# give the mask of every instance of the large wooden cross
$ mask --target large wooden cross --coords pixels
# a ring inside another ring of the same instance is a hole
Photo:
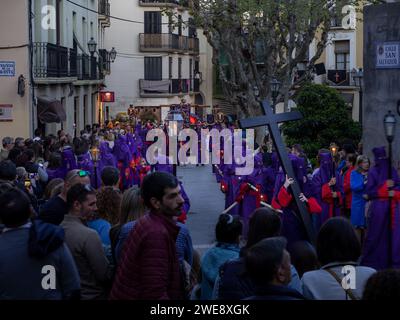
[[[300,200],[299,196],[301,192],[298,182],[297,182],[291,162],[288,157],[287,151],[278,126],[278,123],[297,120],[302,118],[302,114],[300,112],[296,111],[285,113],[274,114],[272,109],[268,101],[265,99],[262,103],[263,110],[265,115],[253,118],[245,119],[239,121],[241,129],[253,128],[267,125],[275,147],[284,171],[288,176],[294,179],[294,183],[292,184],[290,189],[302,219],[310,242],[315,244],[315,234],[308,211],[304,203]]]

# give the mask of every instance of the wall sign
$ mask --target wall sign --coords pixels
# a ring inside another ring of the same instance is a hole
[[[12,77],[15,76],[15,62],[13,61],[0,61],[0,76],[8,77]]]
[[[12,109],[13,105],[9,104],[0,104],[0,122],[9,121],[13,121],[12,114]]]
[[[385,42],[383,43],[378,43],[376,47],[376,68],[381,69],[400,68],[400,42]]]

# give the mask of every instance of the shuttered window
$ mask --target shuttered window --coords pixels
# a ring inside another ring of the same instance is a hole
[[[144,66],[144,72],[145,80],[162,80],[162,57],[145,57],[144,60],[145,65]]]
[[[161,33],[161,12],[159,11],[147,11],[145,12],[144,13],[144,33],[150,34]]]

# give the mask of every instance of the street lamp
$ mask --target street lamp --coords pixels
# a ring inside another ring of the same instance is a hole
[[[388,180],[392,180],[392,142],[394,141],[396,124],[396,119],[394,114],[389,110],[387,114],[385,115],[384,120],[384,125],[385,135],[387,140],[389,144],[389,154],[388,175]],[[389,261],[388,262],[390,268],[392,265],[392,231],[391,227],[393,222],[392,217],[391,211],[392,197],[391,193],[392,185],[389,189],[389,230],[388,234],[389,238],[388,253],[388,257]]]
[[[87,43],[89,51],[91,55],[92,57],[96,51],[97,45],[97,44],[93,37],[91,37],[90,41]]]
[[[174,139],[178,137],[179,133],[182,129],[183,127],[184,119],[181,112],[177,110],[170,110],[165,120],[168,124],[168,136],[173,138]],[[177,167],[175,162],[176,162],[174,158],[173,165],[173,172],[174,176],[177,176]],[[167,152],[168,153],[169,149]]]
[[[110,54],[110,59],[113,64],[116,58],[117,52],[113,46],[112,48],[109,54]]]
[[[363,70],[360,68],[359,70],[353,69],[352,74],[353,72],[353,77],[355,85],[359,90],[359,121],[362,127],[363,119],[363,94]]]
[[[392,180],[392,172],[391,168],[392,162],[392,143],[395,137],[396,121],[395,115],[389,110],[387,114],[385,115],[384,120],[384,125],[385,135],[387,140],[389,144],[389,161],[388,178]]]
[[[273,78],[270,83],[270,90],[272,95],[273,103],[273,112],[275,113],[276,104],[276,100],[278,96],[280,91],[280,87],[281,83],[275,78]]]

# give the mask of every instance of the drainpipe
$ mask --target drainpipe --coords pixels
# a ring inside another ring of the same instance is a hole
[[[29,48],[28,46],[29,54],[29,72],[30,82],[31,98],[30,102],[32,110],[32,122],[31,134],[33,138],[33,136],[35,128],[35,99],[36,101],[35,94],[35,86],[33,74],[33,30],[32,21],[33,17],[32,12],[32,0],[28,0],[28,15],[29,37]]]

